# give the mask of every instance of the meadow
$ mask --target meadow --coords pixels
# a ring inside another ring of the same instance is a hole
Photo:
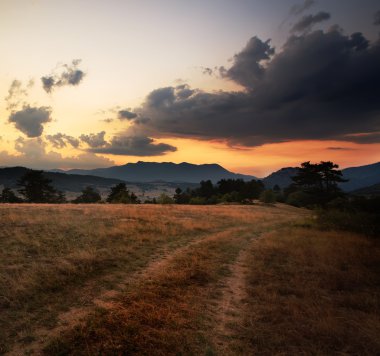
[[[151,355],[350,354],[380,354],[380,243],[378,239],[351,233],[318,229],[312,212],[285,205],[226,205],[204,206],[158,205],[75,205],[1,204],[0,209],[0,355],[117,355],[134,354]]]

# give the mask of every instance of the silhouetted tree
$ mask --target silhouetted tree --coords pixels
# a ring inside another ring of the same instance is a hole
[[[178,204],[188,204],[191,198],[190,193],[190,191],[188,190],[184,192],[181,188],[177,188],[173,197],[175,203]]]
[[[6,187],[7,188],[4,188],[1,195],[0,196],[0,202],[3,203],[18,203],[22,202],[22,199],[17,196],[16,195],[11,189]]]
[[[199,197],[210,198],[214,195],[215,192],[214,187],[210,179],[206,181],[202,181],[200,182],[200,186],[197,191]]]
[[[303,191],[302,201],[308,201],[310,205],[316,204],[319,205],[323,205],[336,198],[342,195],[342,193],[337,184],[348,180],[343,179],[343,175],[341,171],[337,169],[339,166],[329,161],[325,162],[323,161],[317,164],[313,164],[309,162],[304,162],[298,170],[298,173],[291,179],[295,182],[293,188],[293,193],[297,190]],[[292,199],[296,196],[294,193]]]
[[[93,187],[89,186],[84,189],[83,188],[82,194],[72,201],[74,203],[97,203],[101,201],[101,197],[98,191],[96,191]]]
[[[44,176],[43,171],[29,170],[22,176],[18,182],[18,186],[20,187],[19,192],[24,197],[26,202],[35,203],[56,203],[60,198],[59,193],[51,184],[52,181]]]
[[[140,203],[140,202],[137,197],[134,193],[130,193],[125,183],[120,183],[115,186],[111,188],[111,191],[106,200],[107,202],[112,203],[134,204]]]

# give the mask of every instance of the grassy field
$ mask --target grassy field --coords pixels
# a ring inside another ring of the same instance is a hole
[[[0,205],[0,354],[17,355],[114,355],[137,354],[155,355],[316,354],[376,354],[380,352],[380,240],[340,232],[318,231],[310,222],[314,220],[310,212],[287,206],[190,206],[52,205]]]

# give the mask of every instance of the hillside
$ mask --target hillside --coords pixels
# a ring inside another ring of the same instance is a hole
[[[98,176],[84,175],[76,175],[53,172],[44,172],[46,177],[52,180],[52,184],[57,190],[64,191],[79,192],[87,186],[94,186],[99,189],[108,188],[123,181],[116,179],[103,178]],[[11,167],[9,168],[0,168],[0,185],[14,189],[17,188],[17,182],[28,170],[28,168],[22,167]]]
[[[340,188],[345,191],[349,192],[374,185],[380,183],[380,162],[372,164],[363,166],[347,168],[342,170],[343,178],[348,180],[348,182],[340,184]],[[273,188],[274,184],[280,186],[280,188],[284,188],[288,186],[292,183],[291,177],[297,174],[297,168],[293,167],[286,167],[288,168],[283,168],[262,179],[267,188]]]
[[[378,162],[373,164],[362,166],[346,168],[347,169],[342,170],[344,178],[350,180],[346,183],[342,183],[341,188],[346,191],[351,191],[371,186],[375,184],[380,183],[380,162]]]
[[[94,175],[107,178],[112,178],[135,182],[150,182],[155,181],[178,182],[199,183],[200,181],[209,179],[215,183],[222,179],[243,179],[245,180],[258,179],[253,176],[233,173],[229,171],[217,164],[206,164],[198,165],[183,162],[179,164],[168,162],[159,163],[153,162],[141,162],[131,163],[119,166],[114,166],[107,168],[101,168],[90,170],[82,170],[78,169],[65,171],[65,173],[83,175]]]

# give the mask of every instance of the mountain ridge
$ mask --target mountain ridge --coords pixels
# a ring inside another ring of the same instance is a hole
[[[129,163],[119,166],[113,166],[105,168],[100,168],[88,170],[74,169],[63,172],[67,174],[92,175],[108,178],[120,179],[133,182],[150,182],[155,181],[178,182],[198,183],[202,180],[210,180],[216,182],[222,179],[241,179],[246,180],[259,179],[254,176],[235,173],[229,171],[218,164],[204,164],[198,165],[185,162],[180,163],[166,162],[144,162],[140,161],[136,163]]]

